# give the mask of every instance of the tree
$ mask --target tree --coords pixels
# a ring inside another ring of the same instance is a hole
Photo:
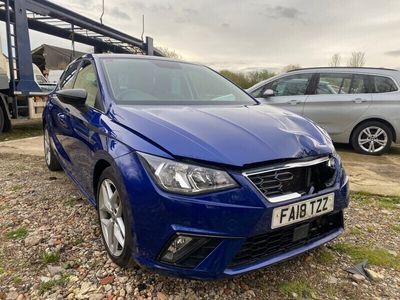
[[[240,72],[234,72],[227,70],[221,70],[220,73],[222,75],[238,85],[239,86],[245,89],[251,86],[246,77],[244,73]]]
[[[349,60],[347,66],[350,67],[362,67],[364,66],[366,61],[365,56],[365,52],[358,51],[356,52],[352,52],[351,58]]]
[[[181,60],[183,58],[182,55],[181,55],[174,50],[170,49],[166,47],[157,47],[157,49],[161,51],[164,55],[165,56],[170,58],[175,59]]]
[[[264,70],[254,71],[247,73],[246,76],[248,80],[249,86],[250,87],[256,84],[257,83],[272,77],[276,75],[276,74],[265,69]]]
[[[300,69],[302,67],[298,64],[290,64],[282,68],[282,73],[285,73],[296,69]]]
[[[341,63],[341,57],[339,53],[336,53],[332,55],[331,62],[329,64],[330,67],[339,67]]]
[[[254,85],[259,82],[267,79],[271,77],[276,75],[276,74],[267,70],[262,70],[249,72],[247,73],[239,72],[235,72],[228,70],[221,70],[220,73],[222,75],[238,85],[239,86],[244,89],[246,89]]]

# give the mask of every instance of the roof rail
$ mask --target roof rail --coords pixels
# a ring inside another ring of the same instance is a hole
[[[374,69],[381,70],[396,71],[400,71],[396,69],[395,69],[380,67],[307,67],[305,68],[299,68],[287,71],[287,72],[291,72],[303,70],[310,70],[317,69],[315,70],[322,69]]]

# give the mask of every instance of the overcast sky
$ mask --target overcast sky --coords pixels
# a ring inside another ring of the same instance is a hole
[[[105,0],[105,14],[103,18],[104,23],[136,37],[140,37],[142,28],[141,14],[145,14],[145,34],[154,38],[156,45],[170,48],[182,55],[185,60],[200,62],[218,69],[248,70],[258,68],[278,69],[289,64],[298,64],[305,66],[327,66],[333,53],[340,53],[344,66],[352,51],[365,51],[367,66],[388,67],[400,68],[400,0],[394,0],[279,0],[241,0],[187,0],[183,1],[157,0]],[[56,0],[55,2],[98,21],[101,11],[101,0]],[[45,42],[71,48],[70,42],[34,34],[31,41],[33,48]],[[78,47],[87,51],[88,47]]]

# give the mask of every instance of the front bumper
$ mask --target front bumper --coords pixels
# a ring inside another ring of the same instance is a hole
[[[241,186],[235,189],[197,196],[186,196],[167,193],[157,187],[143,168],[137,157],[133,155],[128,155],[120,158],[118,160],[128,194],[132,212],[132,234],[135,244],[133,257],[139,264],[150,269],[176,276],[200,279],[214,279],[233,276],[271,265],[295,256],[327,242],[333,239],[343,232],[343,210],[348,204],[349,191],[347,177],[344,173],[337,181],[333,187],[308,197],[279,203],[270,203],[238,172],[229,172]],[[244,263],[234,264],[235,258],[251,238],[288,229],[284,227],[271,231],[272,210],[277,207],[319,196],[328,193],[335,193],[335,201],[333,214],[337,216],[338,223],[322,234],[292,247],[287,248],[272,255],[262,256]],[[218,240],[215,247],[194,267],[187,268],[162,262],[159,257],[175,234],[180,234],[207,237]]]

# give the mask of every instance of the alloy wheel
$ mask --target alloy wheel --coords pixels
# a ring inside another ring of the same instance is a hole
[[[386,131],[379,127],[375,126],[369,126],[371,127],[367,127],[361,131],[358,137],[358,143],[361,149],[367,152],[371,153],[375,153],[380,151],[385,148],[388,142],[388,136],[386,132]]]
[[[116,257],[120,256],[123,251],[125,243],[125,225],[123,217],[123,209],[121,199],[115,184],[109,179],[104,179],[100,186],[99,197],[99,213],[102,231],[105,242],[111,254]]]

